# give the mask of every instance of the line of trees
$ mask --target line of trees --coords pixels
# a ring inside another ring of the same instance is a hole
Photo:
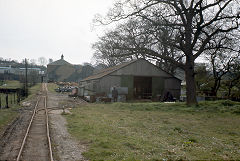
[[[219,76],[225,75],[225,71],[234,71],[235,65],[239,62],[235,62],[239,57],[239,47],[238,43],[239,39],[239,1],[235,0],[117,0],[106,16],[97,15],[95,21],[96,24],[105,25],[114,23],[118,24],[116,28],[105,33],[93,46],[95,51],[94,57],[111,66],[124,61],[136,58],[154,59],[160,62],[165,70],[172,71],[177,67],[184,69],[185,73],[187,101],[187,105],[197,105],[196,97],[195,64],[197,58],[205,56],[209,59],[213,71],[214,79],[217,81],[212,90],[215,92],[219,87]],[[225,63],[219,66],[215,65],[221,61]],[[229,88],[233,82],[235,79],[229,82]],[[216,70],[221,68],[225,70]]]
[[[209,59],[207,64],[203,64],[197,65],[195,69],[196,75],[195,77],[196,81],[197,90],[198,92],[207,96],[220,97],[222,97],[230,99],[238,99],[239,101],[240,95],[240,59],[235,57],[231,57],[227,54],[222,54],[222,53],[216,56],[215,55],[211,55],[207,58]]]
[[[14,68],[24,68],[25,66],[24,67],[25,61],[25,59],[24,59],[20,62],[16,61],[18,60],[13,60],[9,58],[10,59],[5,59],[1,57],[0,58],[0,64],[2,67],[6,67],[10,66]],[[39,67],[37,68],[45,66],[49,63],[53,62],[53,59],[50,58],[47,62],[47,59],[44,57],[40,57],[37,59],[31,59],[29,60],[29,64],[33,67]]]

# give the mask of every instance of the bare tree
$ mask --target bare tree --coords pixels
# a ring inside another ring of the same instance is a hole
[[[48,62],[49,64],[53,62],[53,59],[51,58],[50,57]]]
[[[98,42],[97,42],[92,46],[95,51],[94,58],[101,63],[107,64],[109,66],[113,66],[117,64],[135,59],[143,58],[150,61],[153,60],[158,62],[159,67],[169,72],[174,73],[175,66],[166,60],[162,59],[162,58],[147,54],[147,53],[139,51],[135,51],[136,48],[143,48],[147,46],[153,48],[157,51],[161,53],[167,54],[174,59],[181,60],[182,56],[178,54],[178,50],[174,48],[168,48],[165,44],[155,43],[160,39],[161,41],[165,41],[167,37],[171,36],[172,32],[167,28],[161,32],[154,33],[150,24],[144,21],[130,20],[122,25],[118,25],[116,28],[111,31],[106,32],[104,36],[100,37]]]
[[[211,96],[217,96],[217,93],[221,85],[221,80],[222,82],[223,77],[229,73],[230,73],[230,69],[236,64],[234,63],[238,57],[239,56],[230,55],[232,54],[221,53],[221,51],[217,51],[215,52],[210,54],[209,58],[210,64],[211,65],[209,65],[212,70],[212,74],[214,82],[211,88]]]
[[[36,59],[30,59],[30,64],[32,65],[36,65]]]
[[[188,105],[193,105],[197,104],[196,97],[195,75],[194,66],[195,60],[207,50],[218,47],[216,46],[209,46],[209,42],[217,37],[220,33],[232,34],[239,28],[239,13],[236,7],[238,4],[238,0],[220,0],[216,1],[202,0],[191,0],[187,1],[183,0],[119,0],[109,12],[107,16],[103,20],[98,16],[95,22],[99,22],[102,24],[107,24],[122,20],[123,22],[127,19],[137,19],[143,21],[147,21],[152,27],[152,32],[155,33],[159,31],[162,33],[163,29],[167,28],[172,31],[172,37],[168,37],[164,42],[162,39],[157,39],[157,43],[165,44],[168,49],[174,48],[180,51],[184,60],[183,64],[181,61],[172,58],[169,54],[167,49],[165,53],[161,53],[156,50],[156,43],[149,46],[130,47],[126,48],[124,45],[125,50],[134,51],[133,53],[141,53],[160,58],[185,69],[187,102]],[[125,55],[132,55],[132,53],[128,53]]]
[[[228,89],[228,93],[227,95],[230,100],[232,94],[232,90],[235,85],[235,87],[239,84],[240,78],[240,57],[238,57],[233,63],[233,65],[231,67],[229,71],[228,80],[226,81],[226,85]]]
[[[238,39],[237,35],[230,35],[226,33],[222,33],[215,36],[215,39],[211,40],[208,44],[209,50],[205,51],[206,56],[209,61],[209,65],[211,69],[214,82],[211,88],[211,95],[213,96],[217,96],[217,93],[221,85],[222,80],[226,75],[230,73],[230,70],[234,68],[236,62],[239,58],[239,51]]]
[[[124,43],[125,43],[122,36],[118,33],[121,31],[113,30],[115,31],[110,31],[106,32],[104,36],[100,37],[98,42],[94,43],[93,46],[92,46],[95,51],[94,55],[93,57],[98,64],[105,64],[110,67],[122,63],[122,62],[131,60],[135,56],[131,55],[127,55],[128,51],[119,49],[120,48],[116,48],[116,44],[117,45]],[[126,54],[126,56],[123,56],[121,55]],[[120,27],[120,25],[118,29],[122,28]]]
[[[44,57],[39,57],[38,59],[38,63],[43,66],[45,66],[47,63],[47,59]]]

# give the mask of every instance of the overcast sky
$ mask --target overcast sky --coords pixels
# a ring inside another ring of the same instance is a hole
[[[58,60],[63,52],[66,60],[73,64],[80,64],[84,62],[90,62],[94,51],[91,48],[91,44],[97,40],[97,35],[101,35],[101,31],[99,28],[92,31],[91,25],[95,14],[99,13],[103,14],[106,13],[113,3],[113,0],[0,0],[0,57],[5,58],[10,58],[16,60],[21,60],[25,58],[32,59],[37,59],[42,56],[48,59],[51,58],[54,60]]]

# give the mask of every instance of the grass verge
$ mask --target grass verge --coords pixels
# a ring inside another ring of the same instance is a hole
[[[48,83],[48,91],[56,93],[55,89],[58,88],[58,85],[54,83]]]
[[[0,137],[3,131],[4,133],[4,130],[3,130],[5,127],[7,125],[13,120],[16,118],[17,114],[16,110],[18,107],[19,106],[15,105],[11,108],[5,109],[1,109],[0,112],[0,129],[1,133],[0,131]]]
[[[10,104],[10,108],[6,109],[0,109],[0,136],[4,130],[3,130],[10,122],[16,118],[18,114],[17,109],[20,108],[20,105],[14,104]],[[39,84],[37,84],[29,89],[30,93],[29,97],[24,100],[23,101],[27,100],[31,98],[40,90],[41,86],[40,82]],[[2,100],[2,105],[4,105],[4,103]]]
[[[21,87],[21,83],[19,81],[11,80],[7,80],[2,83],[7,85],[3,86],[0,86],[0,88],[11,88],[9,89],[14,88],[20,88]]]
[[[41,90],[42,84],[41,83],[37,83],[37,84],[29,88],[29,94],[28,99],[32,98],[37,92]]]
[[[197,160],[212,159],[216,160],[229,159],[236,159],[240,158],[240,126],[239,128],[240,117],[239,112],[240,104],[232,101],[217,101],[215,102],[205,102],[201,103],[196,107],[188,107],[181,103],[172,104],[156,103],[125,103],[103,104],[93,104],[83,105],[78,108],[73,109],[71,115],[64,115],[67,119],[69,132],[83,144],[87,145],[89,150],[83,154],[88,160],[160,160],[164,159],[177,160]]]

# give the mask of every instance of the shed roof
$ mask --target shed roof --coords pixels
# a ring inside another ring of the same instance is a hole
[[[132,63],[138,60],[135,60],[128,62],[120,64],[121,65],[118,65],[104,69],[91,76],[88,77],[80,81],[85,81],[89,80],[98,79],[103,77],[107,75],[112,73],[113,72],[118,70],[126,66],[127,66]]]
[[[116,71],[129,65],[141,59],[137,59],[132,61],[124,63],[123,63],[119,65],[114,66],[109,68],[104,69],[97,73],[82,80],[80,81],[85,81],[99,79]],[[165,71],[158,67],[158,69],[163,71],[167,73],[173,77],[177,79],[179,78],[177,78],[171,74]],[[146,60],[144,61],[146,61],[154,66],[156,66]],[[144,60],[143,58],[142,60]]]

